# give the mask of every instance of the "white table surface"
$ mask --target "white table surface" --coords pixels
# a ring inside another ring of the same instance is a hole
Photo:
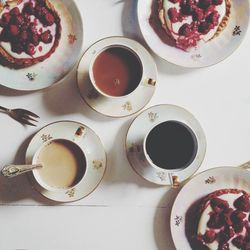
[[[32,135],[40,128],[49,123],[65,119],[79,121],[93,128],[101,138],[108,155],[108,167],[102,182],[95,192],[83,200],[71,204],[54,206],[31,189],[25,175],[10,181],[0,178],[0,250],[28,249],[32,250],[174,250],[169,230],[169,217],[171,207],[178,191],[150,184],[138,176],[132,169],[127,161],[123,146],[127,129],[134,116],[120,119],[107,118],[93,111],[81,100],[76,84],[75,70],[62,83],[44,91],[30,93],[14,91],[0,86],[0,104],[11,108],[20,107],[31,109],[41,116],[38,128],[24,127],[4,114],[0,114],[0,166],[10,163],[23,163],[25,150]],[[171,65],[154,55],[159,70],[159,79],[156,92],[152,100],[146,107],[161,103],[168,103],[182,106],[192,112],[200,122],[207,136],[207,151],[205,159],[199,171],[218,166],[238,165],[250,159],[250,72],[249,68],[250,42],[250,32],[246,37],[239,49],[230,57],[216,66],[195,70],[186,69]],[[136,0],[76,0],[84,19],[84,50],[98,39],[109,36],[121,35],[136,39],[146,46],[138,27],[136,16]]]

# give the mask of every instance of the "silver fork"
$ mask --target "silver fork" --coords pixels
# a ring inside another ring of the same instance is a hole
[[[2,111],[9,115],[9,116],[17,121],[22,124],[33,126],[37,126],[35,124],[30,121],[37,122],[38,122],[35,118],[40,118],[39,116],[32,112],[28,110],[24,109],[10,109],[0,106],[0,111]]]

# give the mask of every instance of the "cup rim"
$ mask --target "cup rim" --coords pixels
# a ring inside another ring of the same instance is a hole
[[[199,146],[198,139],[193,129],[189,125],[182,121],[171,119],[173,120],[169,120],[163,121],[150,128],[147,133],[143,140],[143,152],[146,159],[150,165],[152,167],[158,170],[159,170],[172,174],[178,173],[190,167],[198,155],[198,148]],[[155,128],[159,125],[167,122],[175,122],[180,124],[187,129],[194,138],[196,146],[196,151],[194,155],[190,161],[186,163],[187,165],[183,167],[174,169],[165,169],[160,167],[153,162],[148,153],[146,147],[147,140],[149,135],[152,131]]]
[[[117,44],[111,44],[102,48],[92,57],[88,71],[89,78],[92,85],[97,92],[103,96],[107,98],[117,99],[129,97],[131,95],[138,89],[141,84],[143,80],[144,73],[144,69],[142,60],[140,56],[132,47],[128,45],[121,44],[115,43]],[[139,65],[140,63],[141,71],[141,77],[135,89],[129,93],[125,95],[119,96],[115,96],[109,95],[102,91],[96,84],[93,72],[93,66],[98,56],[103,52],[111,48],[121,48],[128,51],[134,55],[138,61]]]
[[[88,164],[87,158],[86,155],[80,146],[76,143],[75,142],[68,139],[62,138],[57,138],[49,140],[47,142],[43,144],[38,148],[33,156],[32,160],[32,164],[36,164],[37,157],[38,157],[42,149],[46,146],[52,143],[52,142],[60,140],[69,142],[70,143],[75,145],[81,152],[85,159],[86,166],[83,175],[78,181],[77,183],[71,186],[63,188],[57,187],[53,187],[47,184],[43,181],[38,172],[38,169],[36,169],[32,170],[32,173],[37,183],[43,188],[48,191],[66,191],[71,189],[74,188],[79,185],[79,184],[85,177],[87,172]]]

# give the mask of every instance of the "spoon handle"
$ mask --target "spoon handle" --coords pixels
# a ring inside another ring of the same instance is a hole
[[[7,177],[8,178],[16,177],[17,176],[33,170],[34,169],[40,168],[43,166],[40,164],[36,164],[38,165],[8,165],[4,166],[4,167],[1,172],[3,176]]]

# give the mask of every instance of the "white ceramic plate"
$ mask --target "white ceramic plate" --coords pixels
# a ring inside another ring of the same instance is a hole
[[[80,54],[82,50],[83,38],[83,27],[81,15],[75,2],[67,0],[50,0],[60,16],[62,29],[61,37],[59,45],[54,53],[46,60],[28,68],[20,69],[12,69],[0,65],[0,84],[12,89],[28,91],[43,89],[63,79],[71,70],[80,58]]]
[[[232,0],[231,15],[226,28],[218,37],[205,44],[200,48],[189,52],[185,52],[180,49],[165,44],[159,37],[150,25],[149,20],[151,13],[151,9],[152,3],[157,0],[138,0],[137,12],[138,16],[139,25],[144,38],[149,46],[156,54],[169,62],[180,66],[194,68],[210,66],[215,64],[223,60],[233,53],[243,40],[248,28],[250,11],[248,0]]]
[[[144,178],[149,181],[156,184],[163,185],[172,185],[171,180],[169,177],[169,170],[165,170],[160,168],[154,168],[149,166],[141,159],[141,155],[138,151],[138,147],[140,148],[144,139],[151,129],[159,124],[163,122],[170,121],[177,121],[181,122],[191,128],[195,135],[197,139],[197,153],[195,158],[190,166],[175,173],[178,178],[180,182],[182,182],[191,176],[197,171],[201,164],[204,158],[206,150],[206,139],[203,130],[198,122],[193,115],[184,109],[180,107],[172,105],[165,104],[161,105],[154,106],[144,111],[134,119],[128,131],[126,139],[126,150],[128,159],[130,164],[137,173]]]
[[[85,101],[88,105],[96,111],[107,116],[114,117],[122,117],[131,115],[137,112],[143,108],[151,99],[154,93],[156,85],[150,85],[145,83],[145,80],[150,79],[157,80],[157,69],[154,61],[152,57],[146,49],[142,45],[135,41],[127,38],[121,37],[110,37],[101,40],[92,45],[85,53],[82,58],[78,67],[78,84],[81,96]],[[141,60],[142,64],[143,72],[142,79],[138,87],[130,94],[126,96],[117,98],[118,97],[112,98],[100,95],[94,88],[90,80],[89,73],[89,69],[93,58],[105,48],[116,45],[123,46],[132,50],[135,51]]]
[[[49,140],[58,139],[64,139],[72,141],[78,145],[81,148],[85,155],[87,163],[87,168],[85,174],[83,178],[74,188],[55,190],[48,190],[39,185],[35,179],[33,173],[30,173],[29,177],[35,189],[48,199],[60,202],[70,202],[78,200],[88,195],[95,190],[98,185],[102,179],[104,175],[106,167],[106,154],[104,150],[103,146],[98,136],[91,129],[84,125],[80,123],[71,121],[60,121],[48,125],[43,128],[35,134],[30,143],[27,149],[26,156],[26,163],[31,165],[33,157],[38,149],[40,149],[43,144],[47,144]],[[76,141],[75,134],[79,128],[84,129],[84,136],[80,139]]]
[[[186,237],[185,233],[185,229],[186,213],[188,209],[192,204],[208,194],[220,189],[235,188],[244,190],[249,193],[250,191],[250,172],[246,170],[240,168],[232,167],[220,167],[218,168],[214,168],[203,172],[195,176],[182,188],[177,197],[172,208],[170,223],[173,240],[177,250],[192,250]]]

